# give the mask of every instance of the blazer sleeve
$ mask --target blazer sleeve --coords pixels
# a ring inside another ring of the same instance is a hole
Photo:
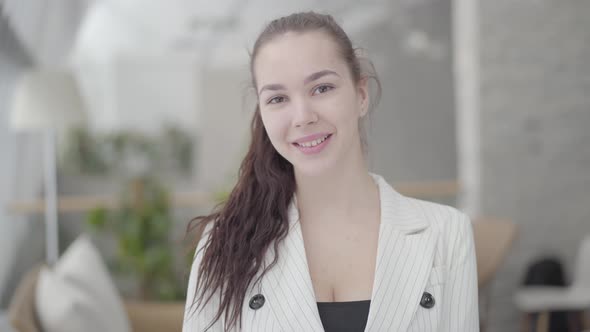
[[[198,270],[203,257],[203,248],[209,237],[214,222],[209,222],[206,226],[197,247],[191,269],[188,286],[183,325],[183,332],[203,332],[213,320],[217,312],[220,303],[218,294],[214,294],[205,307],[199,307],[197,312],[197,306],[198,302],[194,303]],[[218,321],[207,330],[211,332],[223,332],[223,315]]]
[[[442,330],[447,331],[461,331],[470,332],[479,330],[478,287],[475,249],[474,245],[472,225],[468,216],[461,212],[457,212],[454,217],[456,222],[452,223],[456,227],[453,232],[456,236],[452,236],[449,246],[451,257],[451,263],[448,270],[447,281],[444,287],[444,301],[442,317]]]

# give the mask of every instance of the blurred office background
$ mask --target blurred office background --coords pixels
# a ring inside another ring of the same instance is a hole
[[[305,9],[333,14],[357,46],[364,48],[376,66],[384,93],[368,124],[371,169],[407,194],[453,205],[469,213],[475,224],[488,223],[476,237],[481,268],[491,266],[479,290],[482,324],[486,331],[519,331],[526,310],[514,300],[530,264],[541,257],[554,257],[562,264],[565,280],[571,280],[578,266],[579,248],[590,228],[590,1],[480,1],[458,0],[280,1],[252,0],[185,1],[137,0],[0,0],[0,322],[5,321],[26,276],[47,259],[44,199],[50,193],[44,186],[44,130],[22,130],[13,120],[34,93],[24,93],[26,79],[58,87],[71,85],[56,105],[80,105],[77,115],[63,115],[59,106],[47,108],[46,118],[59,117],[59,124],[74,116],[84,120],[54,131],[56,139],[59,250],[61,254],[82,234],[87,234],[104,260],[118,296],[125,300],[126,315],[135,329],[161,314],[171,321],[181,316],[187,269],[184,234],[190,218],[208,212],[232,185],[249,138],[248,127],[255,99],[249,91],[248,52],[261,28],[273,18]],[[146,240],[136,226],[160,241],[150,252],[141,251]],[[23,122],[35,123],[35,117],[29,115]],[[117,223],[129,226],[121,231]]]

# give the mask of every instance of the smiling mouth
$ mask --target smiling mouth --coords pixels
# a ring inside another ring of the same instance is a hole
[[[305,148],[311,148],[321,144],[322,143],[329,138],[333,134],[329,134],[321,138],[311,141],[303,143],[293,143],[294,146]]]

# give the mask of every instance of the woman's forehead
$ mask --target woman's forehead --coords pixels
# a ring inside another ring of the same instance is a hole
[[[269,83],[280,83],[278,82],[268,82],[269,80],[284,79],[295,79],[305,77],[311,73],[327,69],[332,70],[339,73],[346,69],[344,61],[338,51],[337,45],[325,32],[316,32],[294,33],[289,32],[273,39],[261,47],[255,59],[253,69],[258,85]],[[341,76],[345,74],[341,72]]]

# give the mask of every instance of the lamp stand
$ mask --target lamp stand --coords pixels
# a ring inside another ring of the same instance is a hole
[[[46,249],[46,260],[49,265],[53,264],[58,260],[59,254],[58,240],[57,201],[57,187],[56,164],[56,132],[54,128],[44,129],[44,150],[44,179],[45,197]]]

